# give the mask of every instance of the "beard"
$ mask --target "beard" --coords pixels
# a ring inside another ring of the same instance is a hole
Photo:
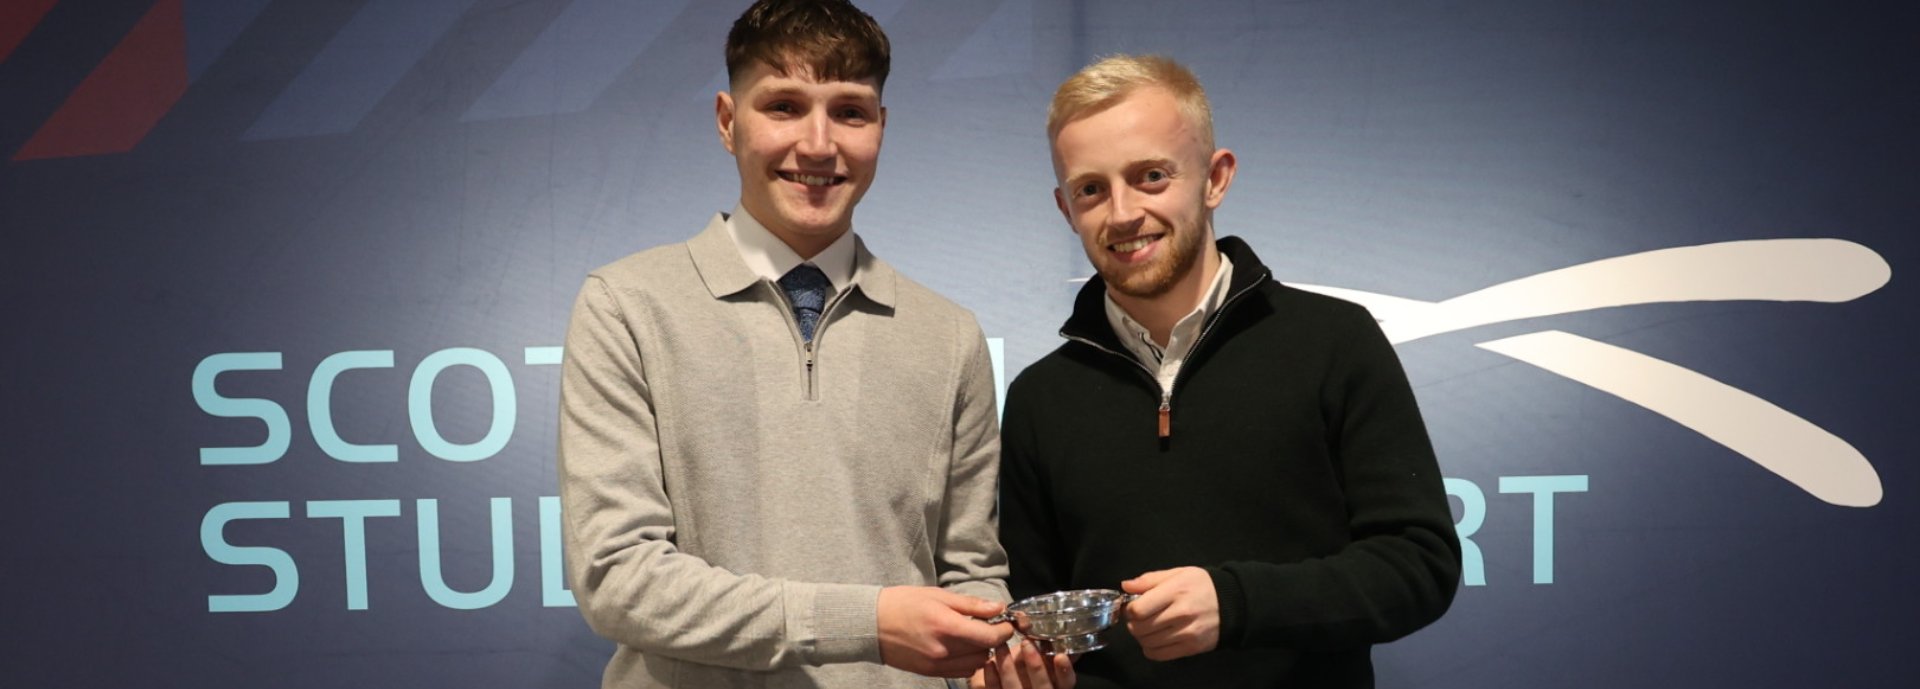
[[[1195,269],[1201,256],[1201,245],[1204,235],[1198,228],[1173,229],[1169,228],[1160,240],[1163,245],[1159,254],[1145,264],[1129,266],[1105,258],[1105,241],[1097,247],[1103,258],[1097,266],[1097,272],[1109,288],[1129,297],[1140,299],[1151,299],[1163,295]]]

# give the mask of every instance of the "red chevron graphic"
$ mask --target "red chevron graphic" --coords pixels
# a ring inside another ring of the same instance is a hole
[[[0,62],[4,62],[13,50],[20,44],[58,0],[10,0],[0,4]]]
[[[16,161],[127,152],[133,149],[185,93],[188,77],[182,0],[159,0],[12,159]]]

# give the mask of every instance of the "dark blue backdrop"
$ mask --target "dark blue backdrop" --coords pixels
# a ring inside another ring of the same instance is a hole
[[[897,47],[882,172],[855,224],[883,258],[976,311],[1011,373],[1051,349],[1085,259],[1051,204],[1043,110],[1055,84],[1094,56],[1116,51],[1169,53],[1190,64],[1210,87],[1221,144],[1237,151],[1242,169],[1217,225],[1250,240],[1283,281],[1365,292],[1392,327],[1394,298],[1436,302],[1555,269],[1656,250],[1740,241],[1832,237],[1847,250],[1763,265],[1716,258],[1608,274],[1550,298],[1621,303],[1495,316],[1401,344],[1481,572],[1442,622],[1376,653],[1386,687],[1895,686],[1920,642],[1913,421],[1920,367],[1911,362],[1920,189],[1920,19],[1909,4],[1782,2],[1157,2],[872,0]],[[740,3],[681,0],[18,0],[0,8],[0,354],[4,354],[0,682],[10,686],[594,686],[610,647],[587,630],[550,578],[541,499],[554,494],[555,349],[585,271],[637,249],[685,238],[735,200],[734,172],[712,129],[722,38]],[[1665,374],[1559,373],[1476,344],[1558,330],[1670,364]],[[1852,507],[1818,497],[1803,477],[1866,468],[1878,499]],[[1736,434],[1832,438],[1855,456],[1769,440],[1740,451],[1700,430],[1713,413]],[[1605,389],[1612,378],[1720,385],[1661,402]],[[1865,286],[1823,301],[1796,295],[1849,277]],[[1772,452],[1806,467],[1799,482],[1758,459]],[[1730,291],[1701,297],[1702,285],[1744,271]]]

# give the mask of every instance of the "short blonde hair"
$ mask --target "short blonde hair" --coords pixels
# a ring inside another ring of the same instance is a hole
[[[1209,150],[1214,149],[1214,136],[1210,105],[1201,84],[1191,71],[1170,58],[1159,55],[1135,55],[1117,54],[1105,58],[1084,68],[1061,84],[1055,93],[1049,111],[1047,127],[1049,141],[1053,141],[1066,124],[1110,107],[1138,89],[1158,86],[1172,95],[1190,124],[1198,129],[1202,143]]]

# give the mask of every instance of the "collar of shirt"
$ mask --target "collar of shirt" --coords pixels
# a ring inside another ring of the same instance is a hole
[[[1215,277],[1203,298],[1196,308],[1177,322],[1170,332],[1167,346],[1163,349],[1154,343],[1148,330],[1129,315],[1113,300],[1109,291],[1105,299],[1105,310],[1109,323],[1125,347],[1150,371],[1154,373],[1163,393],[1171,392],[1173,382],[1199,335],[1205,322],[1225,301],[1231,281],[1232,263],[1225,254],[1220,253],[1220,264]]]
[[[757,275],[777,284],[780,278],[802,263],[811,263],[826,275],[837,295],[854,282],[856,243],[853,231],[846,232],[810,260],[802,258],[742,207],[737,206],[727,217],[726,227],[747,266]]]

